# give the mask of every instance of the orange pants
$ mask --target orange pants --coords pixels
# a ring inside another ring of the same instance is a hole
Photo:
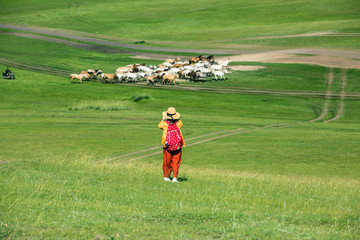
[[[170,177],[171,172],[173,171],[173,176],[174,178],[178,176],[179,167],[181,162],[181,156],[182,152],[180,148],[180,150],[172,151],[168,151],[165,149],[163,149],[163,155],[164,159],[163,166],[163,171],[164,177]]]

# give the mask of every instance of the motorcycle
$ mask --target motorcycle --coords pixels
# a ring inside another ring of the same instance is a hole
[[[15,75],[11,72],[9,73],[5,74],[7,73],[3,73],[3,79],[15,79]]]

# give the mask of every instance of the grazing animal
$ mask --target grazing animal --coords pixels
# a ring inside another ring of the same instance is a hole
[[[172,64],[173,64],[181,59],[178,57],[174,59],[166,59],[166,62]]]
[[[211,69],[215,71],[221,71],[221,70],[223,66],[224,65],[215,65],[215,64],[211,66]]]
[[[165,72],[164,71],[164,69],[156,68],[158,69],[155,69],[154,73],[158,73],[157,74]]]
[[[125,74],[120,73],[116,73],[116,76],[119,82],[122,82],[125,78]]]
[[[206,57],[201,56],[200,60],[203,61],[208,61],[208,58]]]
[[[197,79],[198,78],[206,79],[204,78],[206,78],[206,74],[202,72],[196,72]]]
[[[146,76],[146,73],[142,72],[137,72],[137,78],[141,80],[144,80]]]
[[[90,79],[91,75],[91,74],[86,71],[81,71],[80,74],[86,76],[87,79]]]
[[[169,68],[173,67],[173,64],[166,62],[162,63],[163,66],[167,68]]]
[[[194,70],[194,66],[188,65],[183,67],[184,70],[193,71]]]
[[[197,76],[196,72],[193,71],[188,74],[190,77],[190,79],[193,79],[191,80],[196,81]]]
[[[116,76],[117,78],[116,74],[112,74],[104,73],[103,78],[102,76],[102,80],[104,83],[107,79],[110,80],[110,83],[113,83],[113,81],[115,78]]]
[[[175,68],[180,68],[185,66],[185,64],[180,63],[176,63],[172,66]]]
[[[202,62],[198,62],[195,64],[195,68],[200,68],[204,67],[205,64]]]
[[[176,82],[175,82],[178,77],[179,79],[179,75],[177,74],[173,74],[175,75],[165,75],[163,76],[161,84],[163,85],[167,83],[168,82],[169,84],[173,83],[175,85]]]
[[[156,76],[154,80],[154,81],[158,82],[162,81],[163,76],[167,75],[163,72],[161,73],[160,73],[157,75]]]
[[[180,71],[178,72],[179,76],[181,76],[183,78],[190,78],[189,73],[192,71],[188,70],[182,70],[184,71]]]
[[[210,76],[211,74],[211,70],[207,68],[202,68],[199,70],[207,76]]]
[[[83,74],[70,74],[69,78],[71,78],[71,82],[72,84],[74,79],[78,79],[80,84],[81,82],[82,84],[82,79],[85,78],[87,78],[87,75]]]
[[[103,71],[99,69],[93,70],[94,69],[89,69],[86,71],[81,71],[81,74],[85,74],[87,75],[87,79],[98,79],[99,76],[102,72]]]
[[[95,72],[95,74],[91,75],[91,78],[100,79],[102,78],[103,71],[100,69],[96,69]]]
[[[166,72],[168,72],[168,75],[173,75],[178,73],[181,69],[179,68],[172,68]]]
[[[166,69],[169,68],[163,65],[164,64],[159,64],[158,67],[158,68],[162,69]]]
[[[96,70],[90,69],[89,68],[86,72],[91,76],[96,74],[97,73]],[[82,70],[82,72],[83,72],[83,71]]]
[[[139,66],[138,68],[140,72],[144,72],[148,74],[152,72],[152,71],[149,67],[143,66]]]
[[[207,61],[209,61],[211,63],[215,61],[214,57],[215,56],[211,55],[207,57]]]
[[[132,66],[131,64],[129,68],[129,66],[123,67],[121,67],[117,68],[116,73],[118,73],[122,74],[130,72],[132,70]]]
[[[132,81],[136,82],[138,75],[134,73],[126,73],[125,76],[127,81],[130,82],[134,82]]]
[[[218,81],[217,77],[220,77],[220,80],[223,80],[221,79],[225,80],[225,77],[224,72],[220,71],[213,71],[212,73],[214,74],[216,82],[217,81]]]
[[[197,57],[193,57],[189,59],[189,63],[192,64],[192,63],[196,63],[200,60],[202,56],[201,55]]]
[[[135,65],[134,63],[134,65],[131,72],[134,73],[136,73],[140,71],[138,68],[138,66],[141,66],[139,65]]]
[[[155,79],[156,75],[154,75],[146,77],[147,83],[147,85],[151,85],[149,84],[154,85],[155,84],[154,77]]]
[[[184,71],[182,70],[178,71],[177,74],[178,74],[180,78],[185,78]]]

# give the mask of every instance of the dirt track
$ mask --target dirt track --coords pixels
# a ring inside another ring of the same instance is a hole
[[[273,52],[263,53],[258,53],[241,55],[237,55],[223,58],[219,58],[219,60],[224,60],[228,58],[235,62],[256,62],[279,63],[288,63],[303,64],[318,65],[333,68],[349,68],[360,69],[360,60],[344,57],[348,55],[347,52],[337,52],[336,54],[332,51],[326,51],[306,50],[302,51],[298,50],[294,50],[292,51]],[[316,55],[312,56],[296,55],[298,54],[325,54],[325,55]],[[326,55],[327,54],[335,55],[344,56],[342,57],[330,56]]]
[[[348,51],[319,50],[317,49],[295,49],[276,51],[249,51],[229,50],[217,49],[213,50],[205,49],[182,49],[155,47],[136,44],[131,44],[118,42],[119,39],[109,40],[102,39],[104,36],[59,29],[54,29],[2,24],[0,24],[0,28],[10,29],[30,32],[32,33],[6,32],[2,32],[2,34],[10,34],[24,37],[40,39],[40,40],[56,42],[68,45],[74,47],[98,51],[108,53],[120,53],[133,54],[137,58],[147,59],[148,58],[162,60],[169,57],[179,56],[179,54],[173,55],[157,54],[140,52],[137,50],[146,50],[162,52],[210,54],[232,54],[235,56],[225,57],[225,59],[229,58],[234,61],[259,62],[288,63],[297,63],[321,65],[321,66],[343,68],[353,68],[360,69],[360,61],[355,59],[360,59],[360,52]],[[44,34],[52,36],[60,37],[78,41],[86,42],[88,43],[82,43],[42,36],[37,34]],[[291,35],[282,37],[301,37],[312,36],[316,33],[312,33],[311,35],[307,34],[296,36]],[[120,47],[129,49],[117,49],[112,47]],[[317,56],[306,56],[298,54],[315,55]],[[282,36],[274,36],[274,38],[279,38]],[[328,34],[336,34],[334,33],[325,33]],[[318,33],[323,35],[324,33]],[[94,43],[99,45],[93,45]]]

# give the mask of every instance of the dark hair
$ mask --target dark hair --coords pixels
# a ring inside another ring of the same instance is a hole
[[[170,119],[166,120],[168,121],[172,124],[176,123],[178,120],[179,119]]]

